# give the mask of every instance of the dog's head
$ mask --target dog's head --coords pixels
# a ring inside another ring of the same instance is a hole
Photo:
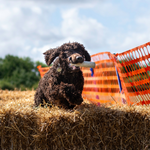
[[[80,68],[75,66],[69,65],[70,63],[74,64],[81,63],[84,61],[90,61],[91,59],[91,58],[88,52],[87,52],[82,44],[75,42],[73,43],[66,43],[61,46],[57,48],[51,49],[47,51],[44,53],[45,57],[46,64],[49,66],[55,59],[57,57],[62,58],[63,56],[63,60],[65,57],[65,61],[66,60],[69,66],[70,70],[75,71],[81,70],[79,69]]]

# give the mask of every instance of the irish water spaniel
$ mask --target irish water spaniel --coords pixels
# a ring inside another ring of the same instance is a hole
[[[88,52],[87,52],[82,44],[75,42],[71,43],[66,43],[59,47],[52,49],[49,50],[44,53],[45,57],[46,64],[49,66],[53,61],[53,65],[40,81],[38,87],[36,91],[34,100],[36,106],[44,104],[43,103],[43,99],[47,103],[53,104],[66,109],[71,109],[75,107],[76,105],[80,105],[83,101],[82,97],[82,93],[84,82],[84,80],[82,72],[79,67],[74,66],[70,65],[70,63],[74,64],[78,63],[82,63],[85,59],[85,61],[89,61],[92,59],[91,58]]]

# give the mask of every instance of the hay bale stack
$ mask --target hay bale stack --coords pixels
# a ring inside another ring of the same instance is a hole
[[[28,91],[29,95],[32,94],[31,98],[27,95],[22,98],[14,100],[9,99],[6,104],[6,100],[0,100],[0,137],[1,149],[23,149],[27,150],[42,149],[50,149],[69,150],[67,149],[81,150],[85,149],[90,150],[108,149],[109,150],[118,150],[122,149],[129,150],[141,150],[148,149],[150,145],[150,114],[149,107],[135,106],[132,107],[126,106],[96,107],[95,105],[85,103],[78,107],[72,111],[61,109],[54,107],[50,108],[46,106],[43,108],[37,108],[33,107],[33,97],[33,92]],[[3,101],[5,101],[5,105],[3,105]],[[13,92],[8,93],[13,95]],[[18,91],[19,94],[22,93]]]

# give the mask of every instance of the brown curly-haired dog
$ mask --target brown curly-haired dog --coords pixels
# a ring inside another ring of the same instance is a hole
[[[46,64],[49,66],[53,61],[53,65],[40,81],[38,87],[36,91],[34,101],[35,99],[35,105],[37,106],[41,104],[43,104],[44,99],[46,103],[50,103],[67,109],[73,108],[77,105],[80,105],[83,101],[82,97],[82,93],[84,82],[84,80],[82,72],[79,67],[71,66],[70,63],[74,64],[78,63],[82,63],[85,60],[90,62],[91,58],[88,52],[87,52],[82,44],[75,42],[73,43],[66,43],[61,46],[57,48],[51,49],[45,52],[45,54],[44,52]]]

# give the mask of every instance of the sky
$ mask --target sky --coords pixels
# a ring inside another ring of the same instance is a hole
[[[107,51],[113,53],[120,53],[150,41],[150,0],[81,0],[0,0],[0,57],[3,58],[8,54],[9,54],[21,57],[30,57],[34,61],[39,61],[44,62],[44,58],[43,53],[49,49],[54,48],[60,46],[65,43],[72,42],[78,42],[84,45],[85,48],[91,55],[94,54]]]

